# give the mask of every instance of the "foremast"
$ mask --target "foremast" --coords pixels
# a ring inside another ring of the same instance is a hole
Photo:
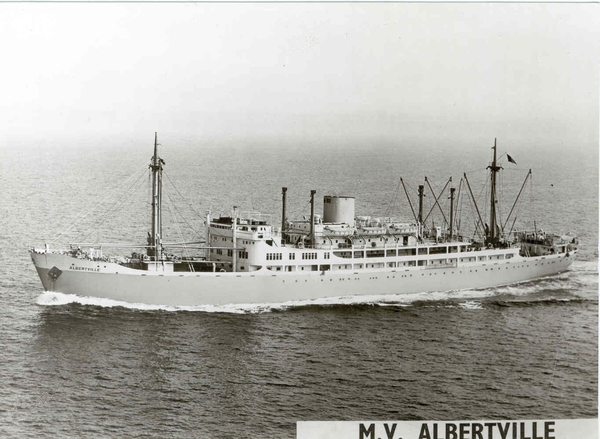
[[[157,260],[162,259],[162,172],[165,161],[158,156],[157,134],[155,131],[154,153],[149,166],[152,173],[152,227],[151,234],[148,239],[148,243],[149,247],[147,252],[148,256],[153,256]]]
[[[497,173],[503,168],[497,165],[497,157],[496,138],[492,150],[493,148],[493,161],[491,165],[486,168],[490,169],[491,179],[490,202],[490,220],[487,232],[487,243],[495,246],[499,239],[499,227],[497,223],[497,212],[496,214],[497,196],[496,186],[497,180]]]

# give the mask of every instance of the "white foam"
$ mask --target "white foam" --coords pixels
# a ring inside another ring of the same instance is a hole
[[[357,305],[390,306],[409,306],[415,302],[429,302],[442,301],[450,299],[467,299],[488,297],[494,295],[494,291],[486,290],[458,290],[457,291],[402,294],[389,294],[335,297],[304,300],[296,300],[279,303],[266,303],[215,305],[179,306],[156,305],[139,303],[132,303],[102,298],[98,298],[53,292],[44,292],[37,299],[38,304],[44,306],[63,306],[72,303],[110,308],[119,307],[136,310],[186,311],[195,312],[244,314],[251,313],[262,313],[288,309],[293,307],[314,306]]]
[[[504,286],[497,287],[493,288],[493,295],[505,295],[522,296],[531,294],[540,291],[540,285],[536,283],[535,284],[525,283],[521,284],[516,284]]]
[[[465,302],[459,303],[458,306],[463,309],[472,310],[479,310],[484,308],[480,302],[472,301],[467,301]]]
[[[72,303],[77,303],[83,305],[87,305],[98,306],[107,308],[120,307],[137,310],[183,311],[221,312],[237,313],[254,312],[251,308],[244,306],[231,305],[215,306],[211,305],[193,306],[177,306],[155,305],[140,303],[132,303],[103,298],[99,298],[66,294],[55,292],[44,292],[38,297],[37,302],[39,305],[46,306],[66,305]],[[255,312],[261,312],[258,308]],[[257,305],[250,305],[255,308]]]

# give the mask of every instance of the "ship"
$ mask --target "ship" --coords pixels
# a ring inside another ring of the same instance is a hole
[[[164,160],[159,155],[156,132],[153,155],[148,166],[151,174],[152,196],[151,228],[146,242],[123,246],[137,250],[122,256],[104,256],[103,250],[112,245],[108,243],[75,243],[64,249],[50,249],[50,245],[30,249],[30,255],[45,291],[107,299],[136,304],[180,306],[268,303],[280,303],[338,297],[378,295],[395,295],[496,287],[551,276],[568,270],[578,252],[578,238],[569,233],[562,235],[547,233],[540,229],[515,231],[507,226],[513,210],[503,222],[497,215],[497,178],[501,170],[495,141],[489,171],[489,219],[483,220],[466,173],[464,191],[470,194],[477,213],[475,223],[481,239],[461,233],[455,228],[455,187],[450,188],[450,207],[448,227],[426,227],[427,217],[423,212],[424,185],[419,185],[417,211],[401,178],[413,216],[412,220],[401,222],[394,220],[355,215],[355,200],[354,196],[328,195],[323,196],[322,214],[316,214],[314,189],[310,195],[310,216],[297,220],[288,220],[286,214],[286,187],[282,188],[282,207],[280,228],[270,223],[268,216],[255,213],[241,213],[235,208],[228,215],[215,217],[209,211],[205,218],[205,235],[186,245],[197,248],[197,255],[177,255],[172,252],[174,246],[163,240],[162,189]],[[530,169],[519,195],[531,174]],[[441,209],[438,200],[441,194],[435,197],[435,203]],[[517,163],[507,153],[508,162]]]

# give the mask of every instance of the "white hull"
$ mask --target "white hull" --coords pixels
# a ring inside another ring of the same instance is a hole
[[[214,305],[248,303],[278,303],[294,300],[304,300],[330,297],[353,296],[376,294],[405,294],[490,287],[515,283],[556,274],[567,270],[573,261],[577,251],[573,251],[568,255],[562,254],[525,258],[516,256],[509,261],[463,264],[453,268],[434,268],[416,267],[391,269],[391,268],[292,273],[274,273],[265,269],[249,273],[214,273],[174,272],[170,273],[152,272],[130,269],[117,264],[80,259],[56,253],[32,252],[31,255],[45,290],[49,291],[110,299],[127,302],[172,306]],[[55,279],[48,272],[55,267],[61,271]]]

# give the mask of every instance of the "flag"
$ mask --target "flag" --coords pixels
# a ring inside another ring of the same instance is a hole
[[[509,162],[515,164],[516,166],[517,162],[508,154],[507,153],[507,158]]]

